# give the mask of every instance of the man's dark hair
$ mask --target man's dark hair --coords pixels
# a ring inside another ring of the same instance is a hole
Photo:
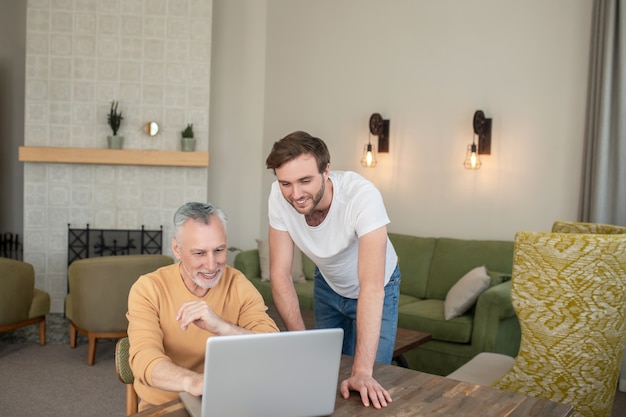
[[[307,133],[302,131],[297,131],[289,134],[282,139],[274,143],[271,151],[266,160],[266,167],[274,171],[285,163],[290,161],[304,154],[310,154],[314,156],[317,162],[319,173],[323,173],[330,162],[330,154],[326,145],[321,139],[314,137]]]

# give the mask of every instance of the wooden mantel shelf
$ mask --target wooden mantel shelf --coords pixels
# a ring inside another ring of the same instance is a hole
[[[78,148],[20,146],[18,158],[21,162],[38,162],[84,164],[131,165],[166,166],[207,167],[209,163],[209,152],[158,151],[154,150],[120,149]]]

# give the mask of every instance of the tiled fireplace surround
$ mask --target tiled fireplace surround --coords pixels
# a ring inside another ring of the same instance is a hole
[[[208,150],[208,130],[212,0],[28,0],[27,12],[25,146],[91,148],[104,148],[110,130],[105,120],[111,100],[119,100],[124,117],[119,134],[125,136],[124,149],[180,150],[180,131],[189,123],[193,123],[199,152]],[[164,253],[170,253],[173,211],[186,201],[207,199],[207,169],[194,167],[40,163],[25,162],[24,170],[24,259],[34,265],[38,287],[50,292],[53,312],[62,312],[67,282],[67,226],[118,229],[159,228],[162,224]],[[162,130],[155,138],[143,134],[142,124],[152,120],[160,122]]]

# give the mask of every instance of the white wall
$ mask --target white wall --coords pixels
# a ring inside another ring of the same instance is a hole
[[[239,66],[238,71],[214,73],[212,92],[220,85],[242,86],[255,93],[236,100],[219,94],[212,97],[212,112],[220,111],[220,119],[212,119],[211,166],[224,157],[217,181],[230,184],[210,193],[214,200],[228,202],[231,215],[248,226],[231,243],[244,248],[254,247],[254,238],[267,235],[266,198],[273,175],[262,165],[273,142],[294,130],[305,130],[324,139],[331,149],[333,169],[356,170],[372,180],[381,189],[392,221],[390,231],[419,235],[511,240],[517,230],[548,230],[555,219],[576,219],[579,192],[592,3],[586,0],[523,1],[504,0],[439,1],[417,0],[316,0],[267,0],[265,43],[262,38],[262,7],[253,0],[235,0],[236,6],[223,7],[233,0],[216,0],[215,22],[227,17],[239,23],[235,40],[215,31],[214,42]],[[482,157],[483,167],[475,172],[462,168],[466,148],[472,139],[472,117],[478,108],[493,119],[492,155]],[[368,119],[374,111],[391,120],[390,153],[379,155],[379,165],[372,170],[359,166],[362,148],[368,138]],[[247,25],[244,17],[256,10],[260,12],[254,26]],[[265,98],[263,109],[255,105],[261,94]],[[231,182],[231,178],[243,178],[245,168],[247,180]],[[258,148],[259,137],[263,138],[262,150]],[[257,176],[263,179],[260,193]],[[260,52],[265,48],[265,66]]]

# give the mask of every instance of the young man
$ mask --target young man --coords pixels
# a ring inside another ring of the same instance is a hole
[[[278,311],[289,330],[305,329],[290,273],[293,256],[294,242],[316,265],[314,292],[315,325],[320,328],[339,327],[344,329],[343,353],[355,356],[351,376],[340,384],[340,390],[344,398],[348,398],[350,390],[359,392],[364,405],[378,408],[386,406],[391,400],[389,393],[373,378],[373,366],[375,362],[390,363],[392,359],[397,325],[398,303],[400,277],[395,250],[388,238],[386,226],[389,222],[381,195],[373,184],[354,172],[330,172],[330,155],[324,142],[304,132],[294,132],[275,143],[266,161],[267,169],[273,169],[277,179],[272,185],[269,200],[269,219],[270,273],[273,298]]]
[[[242,273],[226,265],[227,253],[226,216],[220,209],[209,204],[187,203],[178,209],[174,216],[175,235],[172,241],[172,250],[179,262],[159,269],[154,272],[140,277],[130,290],[127,317],[129,322],[128,333],[130,344],[130,363],[135,379],[134,386],[141,401],[139,405],[140,410],[175,399],[182,390],[195,395],[202,395],[205,346],[207,338],[216,335],[274,332],[278,331],[276,324],[266,313],[267,308],[260,294]]]

